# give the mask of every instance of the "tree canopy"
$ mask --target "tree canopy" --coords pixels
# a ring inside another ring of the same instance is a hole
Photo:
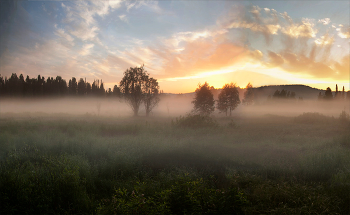
[[[211,89],[208,83],[206,82],[202,85],[199,84],[197,89],[195,91],[195,97],[193,101],[191,102],[194,104],[194,108],[193,111],[202,115],[209,115],[214,111],[215,107],[214,105],[215,103],[213,95],[210,89]]]
[[[160,100],[160,99],[158,96],[159,87],[158,84],[157,80],[152,78],[149,78],[145,80],[144,89],[143,89],[145,93],[144,98],[144,103],[146,114],[146,116],[148,116],[152,110],[153,108],[157,106]]]
[[[252,84],[250,83],[248,83],[246,87],[246,91],[244,93],[244,99],[242,101],[243,104],[249,105],[253,104],[254,97],[253,88]]]
[[[159,88],[157,80],[152,78],[149,78],[149,74],[145,71],[144,66],[136,67],[128,69],[124,72],[124,76],[120,82],[120,90],[124,95],[124,97],[132,109],[135,116],[137,116],[139,111],[140,106],[143,102],[145,105],[146,113],[147,117],[152,110],[159,102],[158,93]]]
[[[232,110],[233,110],[240,104],[239,93],[237,88],[235,84],[233,83],[229,83],[231,84],[225,84],[222,89],[218,97],[218,104],[217,106],[220,111],[221,112],[225,112],[227,117],[227,113],[229,109],[230,117],[231,115]]]

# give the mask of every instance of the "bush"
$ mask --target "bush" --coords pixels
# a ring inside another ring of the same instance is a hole
[[[87,180],[87,176],[90,175],[89,167],[84,164],[81,157],[64,155],[57,157],[46,156],[35,147],[28,146],[16,151],[10,152],[6,161],[0,164],[0,201],[2,205],[0,212],[6,214],[10,213],[19,214],[23,213],[36,214],[63,213],[90,213],[92,205],[86,189]]]
[[[214,127],[218,127],[218,123],[213,119],[209,116],[196,114],[190,114],[185,117],[180,116],[178,119],[177,117],[175,121],[176,122],[172,121],[172,124],[177,127],[194,128]]]
[[[307,112],[309,113],[303,113],[303,114],[296,117],[295,118],[295,122],[302,123],[312,123],[310,124],[317,123],[321,123],[330,121],[331,118],[323,115],[319,113],[315,112],[316,113]]]

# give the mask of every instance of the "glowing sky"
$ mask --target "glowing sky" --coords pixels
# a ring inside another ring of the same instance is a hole
[[[144,64],[147,71],[159,81],[160,88],[166,92],[178,93],[193,92],[199,83],[207,82],[217,88],[221,88],[226,83],[233,82],[244,88],[249,81],[255,86],[281,84],[303,84],[323,89],[329,86],[334,90],[336,84],[349,90],[349,51],[350,39],[349,16],[350,6],[348,1],[100,1],[1,1],[0,46],[0,75],[9,77],[13,73],[35,77],[39,74],[46,78],[60,76],[68,81],[71,77],[86,78],[91,83],[95,79],[102,79],[106,88],[118,85],[126,69]]]

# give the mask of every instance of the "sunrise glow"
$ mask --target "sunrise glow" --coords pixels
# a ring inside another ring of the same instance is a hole
[[[243,88],[249,81],[256,87],[265,85],[288,84],[302,84],[322,89],[329,87],[333,88],[337,84],[349,91],[349,46],[350,42],[349,13],[349,1],[343,1],[289,1],[285,2],[269,1],[111,1],[10,1],[3,5],[8,7],[2,15],[1,24],[1,75],[8,77],[13,73],[34,77],[40,74],[46,78],[60,76],[67,80],[73,77],[86,79],[91,82],[96,79],[102,79],[107,89],[119,84],[125,70],[131,67],[143,65],[153,78],[158,79],[160,87],[164,92],[175,93],[193,92],[199,83],[207,82],[216,88],[220,88],[226,83],[232,82]]]

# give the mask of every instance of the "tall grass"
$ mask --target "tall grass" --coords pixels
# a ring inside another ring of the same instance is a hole
[[[1,213],[13,214],[32,213],[137,214],[201,214],[206,213],[229,214],[319,214],[348,214],[350,198],[350,142],[348,125],[337,119],[327,118],[327,123],[310,122],[308,115],[295,118],[268,116],[257,118],[217,118],[214,127],[195,126],[190,129],[180,124],[189,119],[181,118],[174,127],[170,119],[158,118],[105,118],[89,117],[60,118],[0,119],[0,191]]]

